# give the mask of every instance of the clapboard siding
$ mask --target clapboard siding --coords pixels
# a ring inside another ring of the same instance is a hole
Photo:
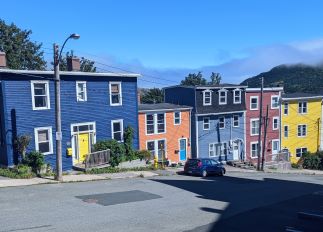
[[[138,130],[137,99],[137,79],[133,77],[95,77],[90,74],[86,76],[62,76],[61,89],[62,140],[63,160],[63,170],[69,170],[72,166],[72,157],[66,155],[65,150],[70,147],[71,137],[71,124],[77,123],[92,122],[96,122],[96,141],[107,139],[111,139],[111,120],[122,119],[124,127],[129,126],[133,127],[135,131],[133,147],[138,148]],[[12,147],[12,125],[14,122],[13,111],[15,111],[16,126],[18,135],[24,134],[28,134],[32,136],[32,141],[29,146],[28,150],[35,150],[34,128],[39,127],[52,127],[53,147],[54,154],[50,155],[46,155],[46,161],[55,167],[55,130],[55,95],[54,82],[49,80],[50,102],[50,109],[46,110],[32,110],[31,80],[26,78],[22,79],[14,74],[8,74],[4,77],[5,73],[1,73],[5,90],[4,99],[6,105],[5,109],[7,138],[6,138],[8,162],[9,166],[14,164],[14,157]],[[122,88],[122,106],[110,106],[109,87],[109,81],[120,81]],[[87,81],[87,102],[77,102],[76,93],[76,81]],[[52,78],[49,74],[46,78]]]

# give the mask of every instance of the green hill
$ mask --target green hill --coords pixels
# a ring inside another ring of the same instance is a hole
[[[323,66],[312,66],[300,64],[296,65],[283,65],[277,66],[267,72],[261,73],[258,75],[247,79],[240,83],[249,87],[260,87],[261,83],[261,77],[264,77],[264,87],[284,86],[285,92],[318,92],[323,89]]]

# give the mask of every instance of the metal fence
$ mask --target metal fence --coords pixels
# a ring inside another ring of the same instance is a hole
[[[110,159],[110,151],[109,149],[107,150],[99,151],[88,154],[85,160],[85,169],[86,169],[102,165],[107,164],[109,163]]]

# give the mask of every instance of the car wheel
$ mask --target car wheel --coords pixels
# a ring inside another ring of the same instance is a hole
[[[206,177],[208,173],[206,172],[208,171],[204,170],[202,172],[202,177]]]
[[[220,176],[224,176],[225,172],[223,169],[221,169],[220,174]]]

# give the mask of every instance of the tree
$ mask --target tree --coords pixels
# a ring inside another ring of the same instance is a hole
[[[80,71],[85,72],[96,72],[96,67],[94,66],[95,62],[91,60],[87,59],[83,57],[81,57],[80,62]],[[74,53],[71,49],[71,51],[66,53],[64,57],[63,55],[60,61],[60,71],[67,71],[67,58],[75,56],[74,55]],[[53,62],[50,63],[53,65]]]
[[[125,156],[126,160],[130,161],[135,159],[135,151],[134,151],[132,146],[133,146],[134,129],[130,126],[127,126],[124,131],[124,138]]]
[[[220,73],[218,73],[212,72],[211,77],[210,76],[211,81],[208,83],[211,85],[219,85],[221,81],[221,77]]]
[[[0,20],[0,51],[6,52],[7,66],[11,69],[34,70],[45,70],[46,66],[46,62],[43,56],[44,53],[41,49],[42,43],[33,42],[30,40],[31,30],[23,30],[19,28],[14,24],[7,25],[4,20]]]
[[[27,148],[30,143],[31,139],[31,136],[27,135],[19,135],[21,136],[16,136],[18,137],[14,140],[14,144],[18,152],[21,156],[22,160],[26,159],[25,158]]]
[[[196,73],[198,74],[193,73],[189,73],[188,76],[186,76],[184,80],[182,80],[180,85],[188,86],[205,85],[207,84],[207,80],[204,78],[203,77],[201,72]]]
[[[154,103],[160,103],[164,101],[164,93],[162,89],[157,88],[153,88],[151,89],[147,89],[149,90],[143,89],[141,91],[141,95],[140,99],[141,103],[151,104]]]

